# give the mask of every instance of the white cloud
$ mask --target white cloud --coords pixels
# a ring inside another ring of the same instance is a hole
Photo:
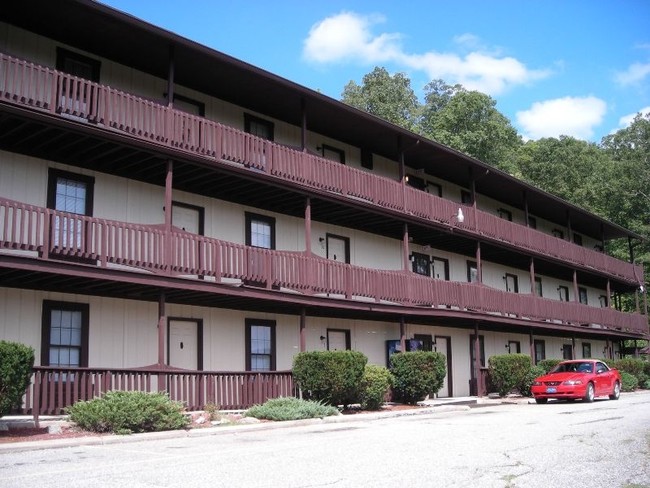
[[[619,129],[628,127],[632,122],[638,113],[645,114],[650,113],[650,106],[639,109],[638,111],[624,116],[619,119]]]
[[[530,139],[537,139],[545,137],[557,137],[561,135],[566,135],[585,140],[591,139],[594,134],[594,127],[598,126],[603,120],[607,107],[605,101],[592,96],[587,97],[567,97],[534,103],[528,110],[517,112],[516,117],[517,123],[521,127],[525,138]]]
[[[371,32],[371,27],[385,20],[380,16],[364,16],[350,12],[343,12],[320,21],[312,27],[307,38],[304,42],[303,55],[306,60],[318,63],[331,63],[349,61],[356,61],[364,64],[391,63],[411,69],[425,72],[430,79],[442,78],[449,83],[460,83],[469,89],[482,91],[491,95],[498,95],[512,86],[525,84],[547,77],[552,73],[548,70],[530,70],[516,58],[499,56],[496,52],[490,53],[482,47],[479,38],[468,33],[457,36],[454,40],[461,48],[474,50],[462,56],[455,53],[443,53],[432,51],[421,53],[409,53],[404,51],[400,43],[401,35],[397,33],[386,33],[375,35]]]
[[[646,77],[650,76],[650,63],[633,63],[625,71],[616,73],[615,80],[619,85],[625,86],[634,85],[642,82]]]

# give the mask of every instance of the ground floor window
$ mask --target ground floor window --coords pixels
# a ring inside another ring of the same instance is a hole
[[[537,364],[541,361],[545,359],[546,359],[545,352],[545,341],[543,340],[536,340],[538,339],[534,340],[534,348],[535,364]]]
[[[274,371],[276,367],[275,321],[258,319],[246,319],[246,371]]]
[[[589,343],[582,343],[582,357],[585,358],[590,358],[592,357],[591,352],[591,344]]]
[[[89,304],[51,301],[43,301],[42,323],[41,364],[45,366],[76,367],[88,367]]]

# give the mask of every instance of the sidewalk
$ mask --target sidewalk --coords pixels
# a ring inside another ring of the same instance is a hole
[[[180,438],[230,434],[236,431],[260,431],[281,428],[336,423],[367,421],[396,417],[423,415],[446,412],[465,411],[475,407],[519,403],[529,403],[530,398],[516,397],[491,399],[487,397],[458,397],[427,400],[419,402],[420,408],[342,415],[321,418],[278,422],[274,422],[236,423],[190,429],[126,435],[88,433],[87,435],[20,442],[12,442],[0,443],[0,454],[36,450],[70,447],[84,445],[102,445],[138,442],[143,440]],[[10,429],[35,428],[32,416],[11,416],[0,419],[0,431],[5,426]],[[40,426],[54,432],[60,431],[62,426],[67,426],[68,422],[65,417],[45,416],[40,418]]]

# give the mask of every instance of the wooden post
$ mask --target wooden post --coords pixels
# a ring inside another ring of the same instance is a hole
[[[404,316],[400,316],[400,351],[402,352],[406,352],[406,326]]]
[[[535,352],[534,339],[533,330],[531,327],[529,330],[529,343],[531,360],[531,364],[535,365]]]
[[[576,341],[575,336],[572,336],[572,358],[570,359],[576,359],[576,353],[575,349],[576,345]]]
[[[311,201],[310,197],[306,197],[305,204],[305,252],[310,255],[312,254],[311,241]]]
[[[306,352],[306,309],[301,307],[300,322],[300,352]]]
[[[404,223],[403,226],[403,267],[404,271],[409,271],[409,239],[408,224]]]
[[[171,232],[172,222],[172,194],[173,172],[173,162],[170,160],[167,161],[167,169],[165,183],[165,201],[164,206],[165,228],[164,236],[165,235],[164,245],[165,253],[165,265],[168,273],[171,274],[172,270],[172,255],[173,251],[172,246]]]
[[[159,314],[158,329],[158,366],[164,366],[165,350],[165,331],[166,327],[165,304],[165,293],[161,292],[159,299],[158,314]]]
[[[482,275],[481,254],[481,245],[480,241],[477,241],[476,255],[477,273],[477,277],[478,283],[482,283]]]
[[[578,290],[577,275],[577,271],[575,268],[573,271],[573,284],[574,298],[574,302],[579,302]]]
[[[535,280],[535,272],[534,259],[532,256],[530,259],[530,264],[529,268],[530,272],[530,280],[531,294],[536,297]]]

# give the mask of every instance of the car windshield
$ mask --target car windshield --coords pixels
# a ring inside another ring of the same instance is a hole
[[[550,372],[553,373],[575,372],[582,373],[593,373],[593,362],[569,362],[567,363],[560,363]]]

